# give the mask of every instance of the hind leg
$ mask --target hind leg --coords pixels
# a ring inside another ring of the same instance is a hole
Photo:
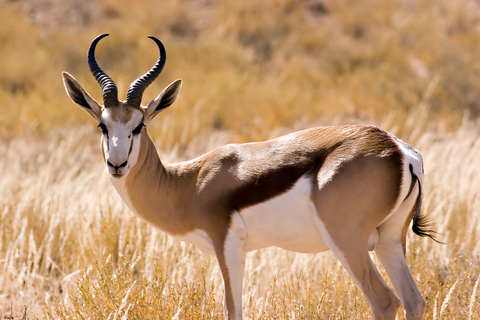
[[[425,302],[420,293],[408,268],[406,261],[401,245],[398,243],[391,243],[384,246],[378,246],[375,251],[386,271],[393,285],[399,296],[405,311],[405,316],[407,320],[418,320],[422,319],[425,308]]]
[[[385,319],[390,320],[395,319],[400,302],[393,292],[386,284],[376,268],[368,253],[370,236],[394,208],[398,197],[398,187],[401,183],[401,173],[394,158],[366,156],[340,164],[326,162],[318,174],[319,188],[312,191],[312,201],[314,205],[317,226],[325,243],[338,258],[342,264],[364,294],[370,306],[375,320]]]
[[[405,311],[405,316],[407,320],[418,320],[422,319],[425,308],[425,302],[421,295],[417,286],[410,272],[406,261],[405,252],[405,245],[406,235],[411,217],[411,210],[414,204],[415,198],[418,193],[418,186],[417,192],[413,192],[410,196],[388,220],[378,227],[379,233],[379,240],[374,250],[386,271],[396,291],[399,296]]]
[[[391,320],[395,319],[400,302],[389,287],[388,287],[376,268],[368,253],[368,235],[352,238],[351,236],[345,237],[341,235],[333,234],[329,234],[321,221],[316,221],[325,242],[340,261],[342,265],[353,279],[366,298],[372,311],[374,320]]]

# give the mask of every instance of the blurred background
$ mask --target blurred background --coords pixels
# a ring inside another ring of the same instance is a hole
[[[191,158],[224,143],[258,141],[312,126],[363,123],[379,125],[413,145],[424,157],[426,177],[423,211],[430,216],[442,244],[409,235],[407,239],[407,260],[427,305],[425,319],[479,319],[480,279],[480,139],[480,61],[480,3],[476,0],[269,0],[265,1],[181,0],[0,0],[0,319],[222,319],[222,283],[216,259],[202,254],[192,246],[169,238],[136,218],[124,205],[106,176],[98,143],[100,133],[91,117],[69,99],[62,84],[61,71],[70,72],[97,101],[102,102],[102,92],[89,70],[86,57],[90,42],[101,33],[111,34],[97,45],[97,61],[116,83],[122,100],[131,82],[148,71],[158,58],[158,49],[147,35],[157,36],[167,49],[167,62],[162,75],[145,91],[143,105],[156,97],[171,82],[181,77],[185,82],[175,104],[153,120],[148,129],[164,161],[178,161]],[[244,289],[244,312],[246,319],[372,319],[369,307],[360,291],[332,254],[304,255],[271,248],[248,253]],[[397,319],[404,319],[401,308]]]
[[[396,1],[368,0],[364,1],[282,0],[263,1],[163,0],[114,1],[110,0],[4,0],[1,7],[0,54],[1,67],[0,78],[0,137],[24,133],[43,135],[53,127],[78,125],[91,122],[88,116],[72,105],[64,91],[60,73],[65,70],[75,76],[93,97],[101,102],[101,90],[89,72],[86,60],[87,47],[96,35],[109,32],[111,36],[100,43],[97,53],[98,62],[119,86],[120,99],[124,99],[128,85],[152,66],[157,57],[157,47],[145,36],[153,35],[161,39],[167,48],[167,64],[161,77],[145,92],[144,105],[161,92],[165,85],[178,78],[185,80],[180,97],[168,114],[156,120],[150,132],[158,139],[187,145],[193,137],[205,136],[214,131],[228,131],[236,142],[268,138],[279,130],[322,124],[347,123],[369,123],[382,124],[402,130],[408,115],[421,109],[428,113],[429,125],[437,130],[455,130],[464,118],[476,119],[480,114],[480,64],[477,54],[480,50],[480,10],[477,1],[400,0]]]

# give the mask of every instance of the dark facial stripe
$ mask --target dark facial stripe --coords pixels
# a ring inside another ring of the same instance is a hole
[[[132,151],[133,147],[133,137],[131,140],[130,148],[129,146],[128,156],[126,157],[129,157]]]

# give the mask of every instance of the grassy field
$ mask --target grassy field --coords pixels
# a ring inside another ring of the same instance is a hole
[[[135,5],[127,1],[46,1],[2,2],[0,96],[0,268],[0,319],[223,319],[221,275],[215,259],[184,243],[173,240],[138,220],[123,204],[104,172],[96,124],[67,98],[59,74],[64,70],[73,74],[97,100],[102,94],[86,65],[86,51],[91,40],[103,31],[112,34],[98,46],[98,61],[116,82],[122,97],[131,81],[147,70],[156,59],[156,47],[145,35],[153,34],[166,43],[168,58],[162,77],[146,91],[144,101],[154,98],[167,83],[181,77],[185,83],[176,105],[156,118],[149,129],[164,161],[179,161],[191,158],[225,143],[266,139],[309,126],[351,123],[372,123],[390,131],[416,147],[424,156],[426,175],[424,210],[432,219],[444,245],[408,234],[408,262],[427,304],[426,319],[480,319],[480,178],[479,103],[480,63],[476,55],[480,48],[480,7],[471,1],[421,0],[416,2],[368,0],[357,4],[350,1],[246,1],[234,2],[208,0],[172,1],[138,0]],[[248,253],[244,290],[244,312],[247,319],[372,319],[364,297],[331,253],[307,255],[270,248]]]

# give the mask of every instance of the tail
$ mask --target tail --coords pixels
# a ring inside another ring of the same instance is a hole
[[[414,208],[412,210],[414,211],[412,229],[415,234],[421,237],[428,237],[438,243],[442,243],[436,239],[435,234],[439,234],[434,230],[432,229],[432,225],[431,221],[426,214],[421,214],[421,207],[423,199],[422,182],[418,177],[413,171],[412,165],[410,165],[410,170],[412,177],[412,190],[416,183],[418,183],[419,191],[415,204]]]

